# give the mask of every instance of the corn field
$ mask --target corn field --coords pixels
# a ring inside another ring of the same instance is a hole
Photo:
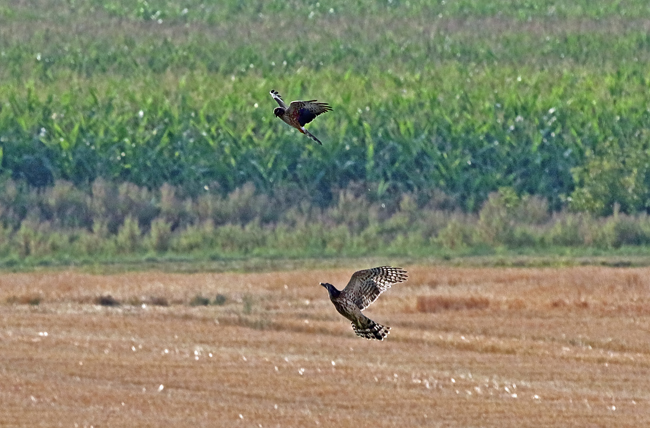
[[[650,205],[650,23],[650,6],[644,1],[577,1],[565,6],[548,0],[516,2],[510,0],[430,2],[422,1],[295,1],[210,2],[69,0],[56,3],[39,0],[0,5],[0,133],[2,176],[44,188],[61,179],[89,192],[96,179],[157,189],[167,183],[196,198],[205,192],[226,195],[251,182],[258,193],[275,197],[279,191],[306,195],[308,202],[322,209],[336,203],[338,191],[356,186],[366,189],[370,202],[399,202],[402,194],[442,192],[465,212],[477,212],[492,192],[502,189],[546,199],[551,210],[571,209],[601,215],[648,212]],[[310,130],[326,143],[320,148],[273,117],[269,89],[278,89],[286,100],[319,98],[335,108],[310,125]]]

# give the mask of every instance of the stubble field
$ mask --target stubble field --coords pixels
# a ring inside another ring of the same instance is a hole
[[[650,268],[585,267],[559,268],[466,268],[439,266],[407,266],[410,281],[394,286],[365,312],[372,318],[393,328],[386,342],[371,342],[355,337],[348,322],[336,313],[319,281],[328,281],[342,288],[353,271],[349,269],[298,270],[266,273],[219,273],[175,274],[154,272],[96,275],[72,271],[36,273],[3,273],[0,277],[0,426],[153,426],[282,427],[487,426],[510,427],[533,426],[648,426],[650,422]],[[98,297],[110,295],[119,306],[100,306]],[[193,306],[197,295],[210,298],[209,306]]]

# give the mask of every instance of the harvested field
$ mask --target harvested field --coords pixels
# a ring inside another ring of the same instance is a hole
[[[328,281],[342,288],[352,272],[350,268],[242,274],[172,274],[156,272],[98,275],[70,271],[42,273],[5,273],[0,276],[0,426],[128,426],[305,427],[310,426],[363,427],[461,426],[465,427],[580,426],[650,426],[650,269],[590,267],[560,268],[473,268],[408,266],[410,280],[389,290],[365,312],[372,318],[393,328],[386,342],[371,342],[355,337],[348,322],[336,313],[319,281]]]

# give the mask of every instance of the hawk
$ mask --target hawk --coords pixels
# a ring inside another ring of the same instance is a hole
[[[382,266],[355,272],[346,287],[342,290],[338,290],[330,283],[319,283],[328,290],[330,299],[339,313],[349,320],[356,335],[368,339],[383,340],[389,333],[390,327],[380,325],[363,315],[362,311],[377,299],[381,293],[387,290],[391,285],[405,281],[407,277],[407,272],[399,267]]]
[[[322,142],[307,130],[304,125],[310,122],[320,114],[333,110],[328,104],[320,102],[316,100],[300,101],[292,101],[288,108],[277,91],[271,89],[270,94],[280,106],[274,109],[274,115],[317,142],[322,146]]]

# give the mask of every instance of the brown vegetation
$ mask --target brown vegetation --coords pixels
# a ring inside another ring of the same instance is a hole
[[[386,342],[370,342],[355,337],[348,323],[337,314],[318,282],[327,281],[342,287],[350,275],[350,268],[260,273],[218,273],[172,274],[157,272],[96,275],[77,272],[7,273],[0,275],[0,350],[0,422],[9,426],[263,426],[333,426],[346,427],[375,426],[647,426],[650,420],[650,270],[595,267],[525,269],[464,268],[410,266],[408,282],[393,287],[368,310],[374,319],[393,327]],[[120,306],[102,306],[108,296]],[[198,296],[208,303],[191,306]]]
[[[486,309],[489,305],[489,300],[486,298],[472,296],[466,297],[431,296],[418,296],[416,304],[416,310],[419,312],[432,313],[447,310]]]

